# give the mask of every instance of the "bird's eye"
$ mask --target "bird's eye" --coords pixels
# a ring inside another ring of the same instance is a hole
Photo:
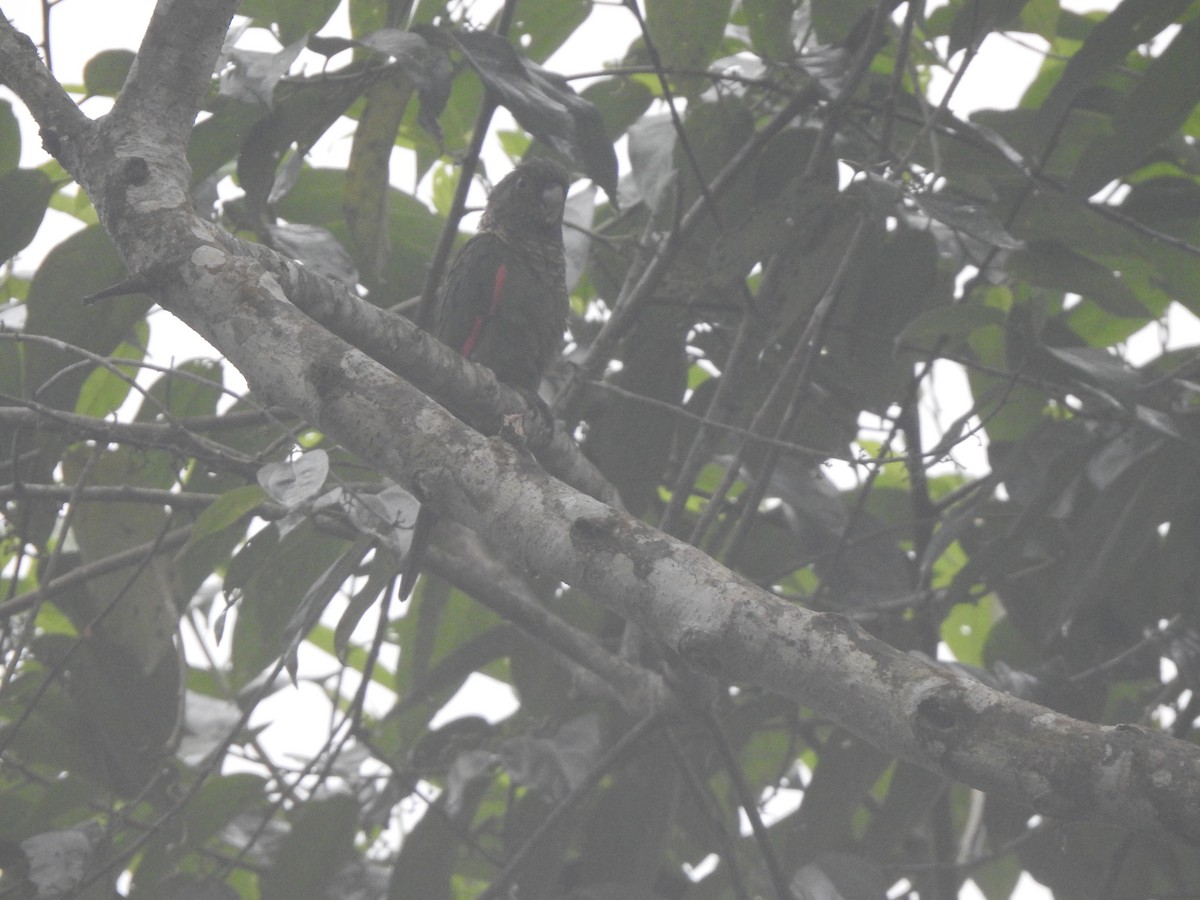
[[[523,175],[518,175],[516,182],[518,189],[523,189],[526,187],[527,181],[526,177]]]

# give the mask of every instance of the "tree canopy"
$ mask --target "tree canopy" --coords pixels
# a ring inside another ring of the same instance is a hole
[[[575,69],[566,42],[614,43],[591,0],[306,0],[160,0],[137,52],[105,50],[86,62],[82,84],[60,84],[46,64],[72,7],[44,3],[49,33],[27,37],[0,15],[0,496],[4,517],[0,703],[0,897],[570,899],[957,897],[968,880],[989,900],[1009,898],[1026,874],[1064,899],[1200,894],[1200,447],[1198,353],[1179,328],[1200,311],[1200,1],[1122,0],[1111,11],[1079,12],[1053,0],[626,0],[617,6],[634,38],[600,72]],[[544,409],[418,329],[485,187],[527,155],[552,156],[574,174],[564,231],[572,309],[563,353],[543,384]],[[1040,70],[1014,107],[955,114],[950,99],[974,63],[1010,43],[1041,55]],[[412,600],[393,602],[419,499],[442,518]],[[217,351],[193,359],[161,346],[164,309]],[[27,252],[52,208],[80,225],[41,259]],[[36,120],[46,161],[23,168],[18,108]],[[353,135],[344,167],[312,151],[334,133]],[[513,709],[486,709],[480,675]]]

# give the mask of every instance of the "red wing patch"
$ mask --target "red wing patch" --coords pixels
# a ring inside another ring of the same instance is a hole
[[[505,263],[501,263],[497,269],[494,278],[491,304],[486,315],[482,314],[475,316],[470,333],[461,348],[461,354],[469,358],[487,321],[498,311],[502,300],[503,290],[507,275]]]

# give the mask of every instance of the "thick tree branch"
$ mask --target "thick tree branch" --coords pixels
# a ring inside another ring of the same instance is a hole
[[[813,613],[771,597],[700,552],[545,475],[524,452],[472,430],[374,361],[329,334],[285,302],[277,282],[251,261],[224,253],[214,232],[211,244],[197,243],[164,302],[226,354],[261,396],[294,409],[404,485],[417,485],[436,510],[474,529],[532,570],[568,582],[644,628],[694,666],[732,681],[755,684],[793,698],[905,760],[1054,815],[1157,830],[1200,844],[1200,750],[1189,744],[1131,728],[1093,726],[1001,693],[957,673],[900,653],[839,615]],[[196,241],[200,228],[179,229],[180,240]]]
[[[56,158],[73,160],[85,148],[91,138],[94,125],[78,108],[43,63],[32,40],[14,27],[0,14],[0,81],[12,90],[26,105],[34,115],[41,129],[44,146]],[[64,160],[64,166],[70,170],[73,166]]]
[[[289,300],[324,326],[433,397],[452,407],[463,419],[484,433],[497,433],[505,413],[523,413],[533,429],[526,435],[527,445],[546,469],[575,487],[611,505],[620,505],[620,496],[562,427],[544,428],[522,394],[497,381],[491,371],[468,361],[404,317],[367,303],[344,288],[268,248],[229,238],[234,253],[247,253],[264,265],[280,282]]]
[[[590,635],[569,624],[534,598],[523,581],[494,559],[481,544],[477,535],[449,520],[444,520],[435,544],[430,548],[428,561],[434,570],[489,608],[601,680],[616,696],[612,698],[630,713],[638,715],[670,711],[675,701],[660,675],[642,668],[606,650]]]
[[[226,37],[230,20],[240,4],[235,0],[158,0],[132,67],[108,120],[114,130],[137,129],[140,140],[148,139],[174,157],[186,146],[200,105],[208,89],[215,61]]]

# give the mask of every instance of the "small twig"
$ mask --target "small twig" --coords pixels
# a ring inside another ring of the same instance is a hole
[[[507,895],[507,888],[523,862],[552,830],[592,792],[599,783],[616,765],[626,753],[661,722],[661,715],[652,714],[643,718],[624,735],[594,764],[585,777],[545,818],[511,857],[502,869],[476,900],[499,900]]]
[[[43,601],[51,598],[68,588],[85,583],[95,577],[136,564],[141,564],[153,554],[177,549],[185,544],[192,531],[192,526],[185,526],[167,532],[158,539],[120,552],[88,564],[80,566],[63,575],[45,582],[39,588],[17,596],[0,605],[0,618],[27,611]],[[78,505],[73,503],[68,508],[68,513]]]
[[[767,397],[760,406],[750,427],[752,431],[763,428],[777,407],[785,385],[802,385],[806,380],[806,375],[817,352],[827,316],[839,294],[849,272],[851,260],[857,257],[857,249],[866,230],[866,218],[860,218],[854,232],[830,281],[797,342],[784,370],[775,381]],[[689,542],[698,547],[738,476],[747,448],[744,441],[734,454],[713,499],[701,514]],[[757,481],[765,487],[767,479],[767,466]],[[753,511],[749,502],[743,515],[750,515]],[[794,402],[802,388],[798,387],[793,393]],[[784,433],[782,427],[777,427],[776,435]],[[781,425],[791,424],[785,418]],[[795,412],[796,406],[793,401],[791,411]],[[753,502],[753,509],[757,510],[757,502]]]
[[[45,673],[42,680],[24,706],[20,715],[6,728],[0,748],[0,755],[10,745],[52,684],[66,669],[70,660],[87,639],[84,634],[99,626],[124,598],[157,553],[161,551],[161,546],[165,538],[172,533],[167,530],[170,521],[167,517],[154,541],[148,543],[149,550],[137,561],[138,565],[122,586],[84,628],[80,629],[80,635]],[[93,459],[99,459],[97,454]]]
[[[461,162],[459,179],[446,221],[432,255],[414,320],[420,327],[427,328],[432,324],[432,318],[443,276],[458,233],[458,226],[465,212],[467,196],[473,180],[475,170],[491,119],[497,107],[497,103],[490,93],[486,93],[472,132],[471,142],[464,154]]]
[[[28,617],[22,626],[20,637],[13,648],[10,665],[6,666],[0,681],[0,693],[7,687],[16,670],[21,654],[20,650],[26,646],[35,628],[37,614]],[[16,723],[12,725],[0,746],[1,755],[20,726],[33,711],[37,701],[49,686],[56,673],[66,661],[65,656],[56,669],[48,673],[39,687],[33,700],[28,703]],[[65,542],[57,541],[48,560],[41,567],[43,584],[51,583],[60,563]],[[99,449],[94,449],[87,458],[73,491],[81,490],[99,461]],[[60,526],[60,534],[70,533],[79,506],[73,502],[68,502],[67,509]],[[4,609],[20,600],[19,595],[0,607],[0,618],[5,616]],[[41,597],[22,609],[37,609],[46,597]],[[14,483],[21,484],[15,471]],[[73,645],[67,656],[74,651]]]
[[[671,231],[648,265],[635,281],[627,282],[613,306],[612,314],[588,347],[573,377],[556,398],[555,411],[570,410],[587,381],[598,377],[614,353],[620,341],[637,320],[640,307],[649,300],[671,267],[688,238],[699,223],[708,203],[717,200],[773,137],[781,132],[817,95],[817,88],[811,87],[796,95],[761,129],[755,132],[721,169],[708,185],[710,200],[700,196],[682,217],[679,227]]]
[[[1154,646],[1171,637],[1181,624],[1181,616],[1175,615],[1162,628],[1156,629],[1131,646],[1111,658],[1080,672],[1071,675],[1068,679],[1073,685],[1083,684],[1098,676],[1116,669],[1148,648]]]
[[[737,855],[737,846],[725,823],[723,815],[705,781],[695,769],[674,729],[668,728],[664,733],[675,756],[678,767],[684,778],[684,783],[691,791],[696,802],[703,808],[717,844],[721,863],[729,869],[728,880],[737,900],[750,900],[751,895],[747,888]]]
[[[717,388],[703,417],[673,404],[662,403],[667,407],[681,412],[699,422],[700,426],[671,485],[671,498],[660,522],[660,529],[673,535],[686,509],[688,499],[693,495],[697,477],[710,456],[710,443],[718,430],[732,431],[748,439],[760,439],[749,429],[730,425],[721,420],[726,414],[731,416],[737,379],[732,375],[740,369],[744,358],[757,351],[764,331],[756,313],[747,309],[741,320],[725,363],[723,375],[718,381]]]
[[[917,19],[922,10],[922,6],[914,0],[909,0],[897,47],[883,125],[880,137],[880,155],[885,161],[892,157],[891,144],[898,96],[901,92],[904,75],[907,67],[913,30]]]
[[[100,867],[77,886],[77,890],[81,895],[89,885],[97,881],[107,873],[124,865],[155,835],[160,833],[168,822],[189,806],[200,789],[225,761],[229,748],[247,725],[259,702],[266,698],[273,689],[276,680],[284,670],[285,659],[281,656],[269,674],[262,680],[252,696],[245,702],[242,714],[226,736],[212,751],[196,772],[194,780],[186,787],[171,795],[175,802],[148,825],[144,833],[124,846]],[[230,865],[240,865],[243,852]]]
[[[716,717],[709,711],[704,717],[709,731],[713,738],[741,807],[748,820],[774,888],[779,900],[789,900],[793,897],[788,879],[784,873],[770,836],[759,812],[756,800],[752,794],[742,771],[740,763]]]
[[[662,62],[657,46],[638,5],[638,0],[625,0],[625,6],[631,11],[637,22],[655,74],[657,78],[674,127],[675,132],[697,182],[701,194],[707,202],[706,207],[719,230],[724,228],[721,217],[708,188],[707,180],[696,156],[676,104],[674,94]]]
[[[46,68],[53,73],[51,45],[51,10],[58,0],[41,0],[41,8],[43,37],[40,46],[44,56]]]
[[[466,200],[492,117],[499,105],[494,95],[485,88],[485,95],[474,125],[470,144],[462,157],[460,176],[446,221],[432,255],[414,320],[417,325],[427,329],[431,326],[433,314],[445,269],[458,234],[458,226],[466,209]],[[515,13],[516,0],[506,0],[497,20],[495,33],[500,36],[506,36]]]
[[[81,302],[86,306],[90,305],[101,300],[117,297],[148,293],[156,289],[158,285],[142,276],[134,276],[91,294],[84,296]]]

